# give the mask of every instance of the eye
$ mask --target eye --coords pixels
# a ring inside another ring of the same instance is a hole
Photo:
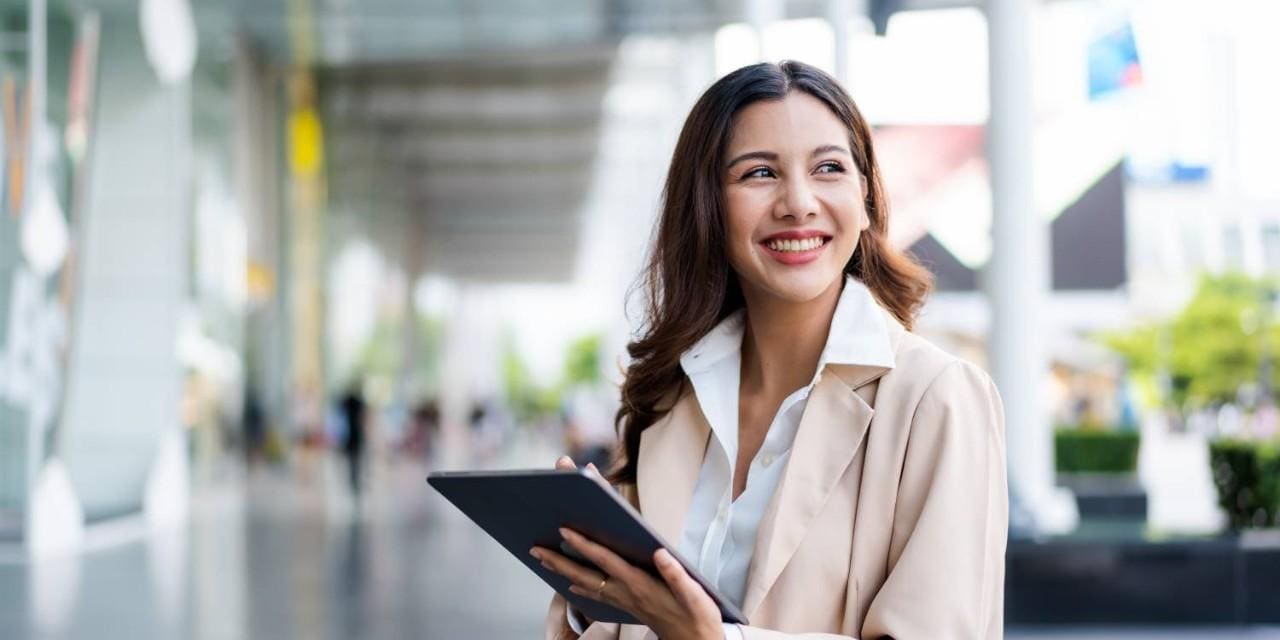
[[[841,163],[834,161],[829,161],[821,164],[817,169],[816,173],[845,173],[845,169]]]
[[[774,177],[773,171],[768,167],[761,166],[750,170],[742,176],[743,180],[755,178],[765,178]]]

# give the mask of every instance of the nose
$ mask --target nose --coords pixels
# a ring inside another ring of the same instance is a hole
[[[782,192],[775,208],[775,217],[781,219],[789,217],[798,220],[803,220],[811,216],[816,216],[819,208],[819,202],[804,176],[799,177],[791,177],[784,180]]]

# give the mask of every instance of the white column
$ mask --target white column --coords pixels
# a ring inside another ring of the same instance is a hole
[[[470,406],[474,399],[473,393],[475,372],[479,355],[477,351],[485,337],[478,325],[482,320],[476,312],[479,302],[475,283],[462,282],[456,285],[457,292],[446,332],[439,390],[440,428],[440,449],[443,455],[437,462],[445,469],[459,469],[470,465],[471,448],[469,422]],[[491,341],[495,338],[491,335],[487,337]]]
[[[30,97],[29,110],[33,117],[29,128],[30,136],[26,152],[28,158],[37,158],[45,133],[46,62],[47,9],[45,0],[29,0],[28,29],[29,55],[28,62]],[[44,462],[45,424],[35,424],[33,420],[27,436],[28,460],[27,464],[26,485],[29,492],[35,487],[37,476]],[[36,172],[27,172],[23,179],[23,209],[31,209],[28,205],[38,172],[45,170],[37,161]],[[44,287],[44,280],[40,277],[39,286]],[[31,501],[28,506],[32,506],[35,501]]]
[[[173,350],[186,297],[188,222],[191,207],[192,95],[190,80],[169,84],[161,82],[147,62],[136,13],[124,11],[103,13],[99,71],[105,81],[99,84],[94,115],[94,140],[88,152],[84,202],[77,243],[78,285],[60,450],[88,518],[142,510],[145,481],[152,470],[158,445],[180,427],[179,405],[183,376]]]
[[[754,58],[754,62],[777,62],[777,60],[765,60],[764,30],[770,24],[781,19],[784,15],[780,0],[748,0],[744,8],[746,22],[750,25],[754,33],[756,49]]]
[[[1049,232],[1047,222],[1035,214],[1033,204],[1031,67],[1030,24],[1031,0],[988,0],[990,87],[990,113],[987,131],[987,151],[991,174],[993,215],[993,255],[984,276],[991,307],[990,350],[993,375],[1004,399],[1013,525],[1030,524],[1038,533],[1061,532],[1072,529],[1078,519],[1071,495],[1054,487],[1052,428],[1043,393],[1049,367],[1044,337],[1049,330],[1044,311],[1050,289]],[[1018,523],[1020,514],[1031,518],[1031,523]]]
[[[233,69],[234,104],[233,125],[237,200],[245,218],[248,263],[245,269],[252,269],[257,286],[266,288],[250,294],[256,296],[245,317],[245,341],[250,355],[246,359],[246,388],[252,387],[270,420],[282,415],[288,396],[290,330],[285,302],[285,220],[281,208],[282,177],[280,139],[281,106],[277,94],[279,80],[244,35],[235,42]]]
[[[401,263],[405,276],[405,287],[403,302],[401,342],[402,347],[402,361],[394,393],[408,415],[412,415],[415,405],[422,399],[417,395],[422,391],[415,386],[415,372],[420,364],[417,360],[421,330],[415,295],[418,283],[425,273],[427,233],[422,212],[414,208],[407,208],[402,218],[403,241]]]
[[[854,3],[850,0],[826,0],[825,13],[833,32],[834,56],[833,76],[848,89],[849,78],[849,26],[853,15]]]

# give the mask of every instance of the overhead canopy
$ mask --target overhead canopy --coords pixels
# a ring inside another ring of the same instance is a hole
[[[427,271],[480,281],[564,281],[572,278],[580,239],[582,203],[591,184],[610,69],[621,38],[632,33],[707,33],[727,23],[743,21],[765,4],[780,18],[824,16],[828,1],[689,0],[379,0],[228,0],[195,4],[203,49],[215,51],[245,41],[268,63],[283,69],[299,63],[316,70],[324,139],[330,213],[338,227],[350,228],[353,219],[385,236],[410,233],[425,235],[422,265]],[[877,2],[866,7],[883,19],[896,10],[973,4],[953,1]]]

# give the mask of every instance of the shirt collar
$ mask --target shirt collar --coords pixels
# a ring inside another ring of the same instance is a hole
[[[862,282],[848,275],[835,311],[827,341],[818,363],[818,372],[822,371],[826,364],[862,365],[892,368],[895,362],[894,353],[884,312],[872,294]]]
[[[745,328],[745,311],[740,309],[724,319],[681,356],[680,363],[686,374],[691,376],[709,369],[729,356],[739,353]]]
[[[863,283],[852,276],[848,276],[835,308],[827,341],[821,354],[815,374],[820,374],[827,364],[864,365],[892,368],[894,364],[894,354],[883,310]],[[726,358],[739,353],[745,327],[745,312],[739,309],[719,323],[681,356],[680,363],[686,374],[691,376],[705,371]]]

